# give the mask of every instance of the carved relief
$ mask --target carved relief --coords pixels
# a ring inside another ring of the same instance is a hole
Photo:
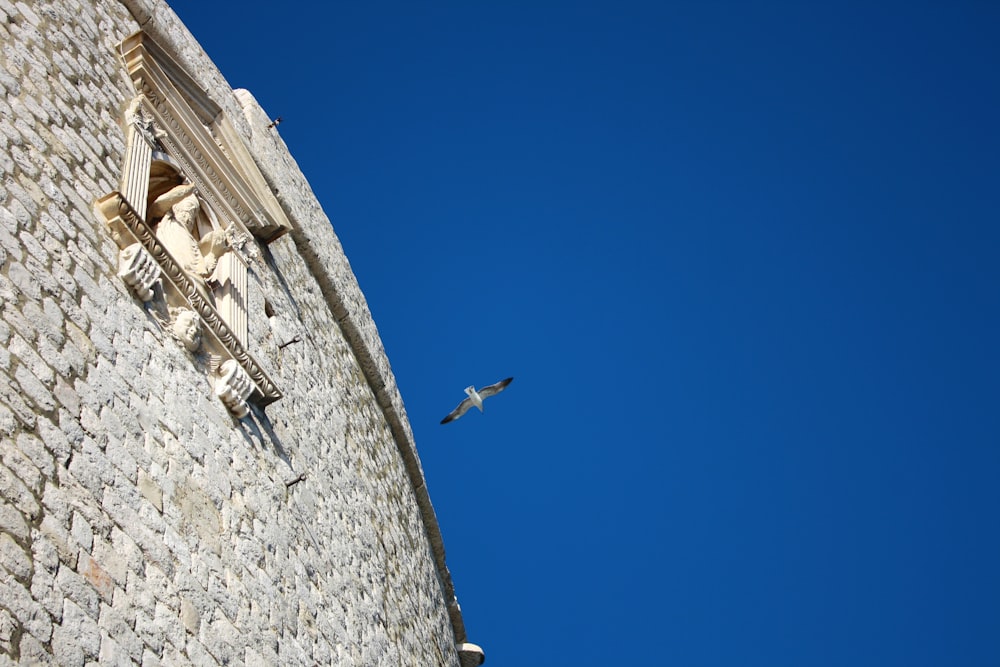
[[[190,309],[170,307],[169,311],[171,316],[170,327],[172,334],[188,351],[195,352],[199,348],[201,341],[201,322],[196,312]]]
[[[154,225],[156,236],[209,301],[208,281],[212,278],[219,259],[228,251],[228,242],[225,232],[220,229],[212,229],[201,235],[198,222],[201,205],[196,188],[190,184],[179,184],[159,196],[149,205],[148,216]]]
[[[220,108],[169,55],[143,32],[138,32],[123,41],[119,48],[140,101],[126,120],[142,134],[155,151],[169,153],[184,173],[195,179],[202,197],[221,217],[238,223],[264,242],[270,242],[288,232],[292,226],[239,136]]]
[[[291,227],[258,172],[247,170],[252,161],[242,144],[225,147],[217,139],[236,136],[216,105],[144,34],[138,33],[124,42],[121,48],[138,93],[125,110],[126,149],[120,189],[101,198],[96,204],[121,252],[119,275],[144,303],[160,297],[158,308],[166,309],[170,316],[154,315],[186,350],[212,359],[211,368],[218,370],[214,392],[237,418],[247,415],[249,401],[263,406],[281,397],[281,393],[248,350],[248,319],[265,314],[247,313],[249,272],[259,257],[258,240],[272,241]]]
[[[250,400],[262,406],[281,398],[281,392],[224,320],[212,302],[189,275],[174,259],[164,245],[156,236],[153,230],[131,207],[120,192],[113,192],[98,200],[97,207],[106,220],[112,236],[120,246],[140,243],[145,252],[152,257],[161,270],[160,282],[167,305],[190,310],[197,314],[202,325],[202,344],[208,353],[227,359],[232,359],[244,369],[254,385]]]
[[[144,249],[140,243],[134,243],[119,251],[119,267],[118,276],[133,289],[142,301],[149,301],[154,297],[153,289],[161,274],[160,267],[149,253]]]
[[[221,365],[219,377],[216,382],[215,393],[227,406],[233,414],[239,418],[245,417],[249,410],[246,401],[253,389],[253,382],[245,371],[233,360],[228,360]]]

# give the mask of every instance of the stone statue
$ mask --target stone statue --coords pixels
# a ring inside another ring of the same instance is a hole
[[[213,230],[203,235],[200,239],[196,238],[200,203],[194,184],[182,184],[174,187],[155,199],[150,206],[149,214],[151,219],[162,216],[155,229],[156,236],[211,303],[206,282],[211,278],[219,259],[228,249],[228,241],[224,230]]]
[[[193,352],[197,350],[201,341],[201,322],[199,317],[196,312],[187,308],[176,308],[170,307],[171,321],[171,331],[176,338],[183,344],[186,349]]]

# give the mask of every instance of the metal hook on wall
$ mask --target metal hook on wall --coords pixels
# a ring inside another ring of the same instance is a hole
[[[278,349],[282,349],[294,343],[302,342],[301,338],[297,333],[293,338],[286,342],[278,345]]]

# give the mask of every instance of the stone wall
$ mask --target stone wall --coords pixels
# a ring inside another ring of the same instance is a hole
[[[405,411],[365,301],[325,214],[262,110],[246,91],[234,92],[167,6],[154,0],[107,2],[0,0],[0,171],[0,655],[22,664],[231,664],[458,665],[465,634]],[[119,251],[94,203],[119,187],[126,144],[125,109],[135,94],[117,48],[139,29],[152,36],[214,100],[248,147],[292,225],[292,232],[260,247],[261,259],[253,268],[249,344],[284,397],[237,419],[213,393],[213,359],[179,345],[152,305],[142,302],[117,276]]]

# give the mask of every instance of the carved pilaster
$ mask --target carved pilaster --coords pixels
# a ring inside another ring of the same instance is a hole
[[[146,206],[149,189],[150,169],[153,148],[140,128],[144,121],[139,110],[140,98],[136,98],[130,109],[130,114],[127,134],[126,153],[124,162],[120,187],[123,196],[130,205],[144,217],[146,213]]]
[[[248,332],[247,303],[248,273],[247,266],[237,253],[230,251],[220,258],[214,274],[217,285],[213,292],[218,310],[238,339],[244,346],[247,344]]]

